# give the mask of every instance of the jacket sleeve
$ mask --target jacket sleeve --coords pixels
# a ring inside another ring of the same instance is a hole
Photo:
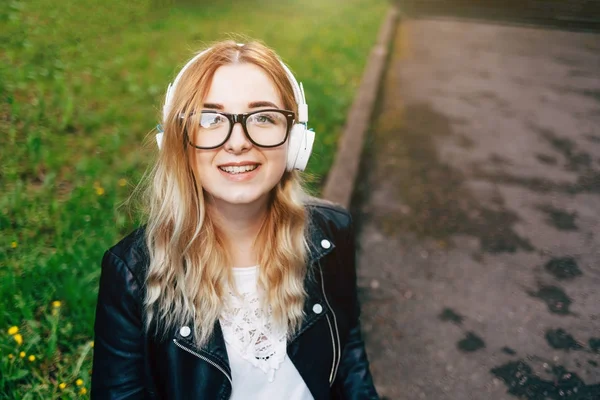
[[[95,342],[92,372],[91,393],[92,399],[129,399],[143,399],[145,395],[143,374],[144,368],[143,344],[140,290],[140,285],[136,278],[123,260],[109,250],[103,256],[95,321]]]
[[[344,400],[378,400],[379,398],[375,388],[369,367],[369,363],[361,333],[360,318],[360,306],[357,294],[356,261],[356,253],[354,227],[350,219],[350,225],[348,229],[344,245],[345,253],[343,257],[343,263],[345,267],[345,273],[350,274],[351,288],[350,300],[353,304],[354,314],[351,319],[351,327],[348,339],[343,349],[338,372],[334,383],[337,399]]]

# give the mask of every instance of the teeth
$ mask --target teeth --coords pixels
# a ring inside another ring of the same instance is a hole
[[[222,170],[229,173],[236,174],[252,171],[258,167],[258,165],[246,165],[244,166],[226,166],[218,167]]]

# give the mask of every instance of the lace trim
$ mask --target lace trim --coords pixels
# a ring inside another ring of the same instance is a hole
[[[221,316],[220,321],[226,342],[241,355],[243,359],[247,361],[267,374],[269,382],[273,382],[275,373],[285,359],[286,355],[286,332],[276,329],[273,323],[271,306],[265,311],[260,305],[260,300],[256,292],[242,292],[238,298],[230,290],[228,306]]]

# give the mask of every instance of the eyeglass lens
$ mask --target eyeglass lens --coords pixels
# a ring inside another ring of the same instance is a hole
[[[275,111],[256,112],[247,117],[245,126],[246,130],[252,141],[261,146],[273,146],[282,144],[286,137],[288,125],[286,116],[282,113]],[[202,112],[199,128],[191,142],[198,147],[209,148],[218,146],[224,143],[231,129],[231,121],[224,115],[213,112]]]

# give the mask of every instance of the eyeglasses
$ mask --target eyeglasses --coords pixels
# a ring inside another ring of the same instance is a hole
[[[276,109],[269,109],[241,114],[233,114],[211,111],[201,111],[199,129],[193,130],[194,134],[189,136],[186,129],[186,135],[190,144],[199,149],[214,149],[220,147],[230,138],[234,125],[239,122],[242,126],[244,133],[254,145],[267,148],[281,146],[287,139],[290,128],[294,124],[295,115],[292,111]]]

